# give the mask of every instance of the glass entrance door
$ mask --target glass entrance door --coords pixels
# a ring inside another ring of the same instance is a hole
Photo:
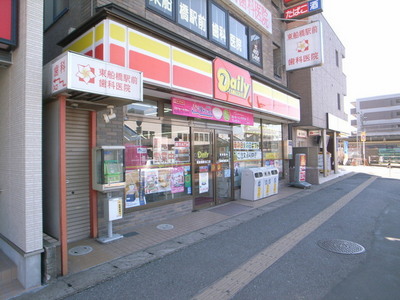
[[[219,204],[233,200],[232,193],[232,153],[232,133],[220,131],[215,131],[215,146],[216,170],[215,174],[216,182],[216,200],[217,204]]]
[[[192,133],[193,157],[194,168],[193,169],[193,184],[194,206],[195,209],[201,209],[215,205],[214,194],[214,184],[212,168],[213,158],[214,135],[212,130],[202,130],[194,129]]]
[[[199,129],[193,129],[192,135],[193,153],[193,161],[194,165],[193,172],[193,181],[194,209],[201,209],[224,203],[233,200],[232,180],[232,133],[226,131]]]

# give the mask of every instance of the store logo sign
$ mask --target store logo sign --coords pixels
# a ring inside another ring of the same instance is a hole
[[[235,65],[221,59],[220,58],[216,58],[213,63],[214,73],[214,96],[216,100],[219,100],[242,106],[248,107],[252,107],[252,82],[251,77],[248,71],[238,67]]]
[[[232,95],[235,95],[244,99],[247,99],[250,89],[251,85],[246,83],[244,77],[240,76],[236,77],[237,78],[232,77],[228,70],[222,68],[220,69],[219,69],[217,73],[218,77],[218,88],[220,91],[228,93]]]

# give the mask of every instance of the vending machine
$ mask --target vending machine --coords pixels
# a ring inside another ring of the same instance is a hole
[[[107,243],[124,237],[119,234],[114,234],[112,228],[112,221],[123,218],[122,210],[123,204],[123,197],[113,197],[112,192],[114,191],[123,190],[125,187],[125,160],[124,156],[125,146],[101,146],[93,149],[92,161],[93,175],[92,186],[94,190],[107,194],[107,198],[104,199],[104,216],[108,223],[108,236],[100,237],[97,240],[102,243]]]

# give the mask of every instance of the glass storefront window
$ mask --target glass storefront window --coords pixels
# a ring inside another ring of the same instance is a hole
[[[273,166],[279,169],[279,172],[282,173],[283,162],[282,151],[282,125],[278,124],[262,124],[263,140],[263,146],[262,144],[264,166]]]
[[[154,123],[130,120],[129,119],[124,122],[126,177],[126,199],[125,203],[126,208],[135,207],[157,202],[176,199],[192,194],[191,187],[190,152],[190,131],[189,127],[180,126],[168,124]]]
[[[253,126],[245,125],[237,125],[233,126],[233,133],[234,163],[234,187],[240,187],[241,183],[241,170],[244,168],[257,167],[261,167],[261,161],[262,157],[261,152],[261,128],[259,120],[255,120]]]

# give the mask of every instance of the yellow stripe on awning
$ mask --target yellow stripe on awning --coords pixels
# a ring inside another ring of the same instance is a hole
[[[286,104],[287,102],[287,95],[283,93],[276,90],[273,90],[273,99]]]
[[[206,60],[194,55],[176,48],[173,48],[173,62],[192,68],[211,75],[212,73],[212,62]]]
[[[253,80],[253,93],[256,93],[262,96],[270,97],[272,99],[273,90],[272,88],[267,86],[263,84]]]
[[[170,45],[160,42],[154,39],[147,36],[134,31],[129,31],[129,44],[132,46],[137,48],[164,58],[169,60],[171,57],[171,49]]]
[[[300,103],[299,99],[289,96],[288,97],[288,105],[292,106],[290,107],[298,108],[300,107]]]
[[[95,27],[95,42],[99,42],[98,41],[104,38],[104,22],[103,22],[99,24]]]
[[[91,30],[86,34],[84,35],[79,39],[75,42],[69,46],[67,50],[75,51],[76,52],[80,53],[84,51],[93,45],[93,30]]]
[[[127,41],[126,40],[126,27],[122,25],[120,25],[116,23],[110,23],[109,29],[110,33],[109,33],[111,38],[118,41],[123,42]]]

